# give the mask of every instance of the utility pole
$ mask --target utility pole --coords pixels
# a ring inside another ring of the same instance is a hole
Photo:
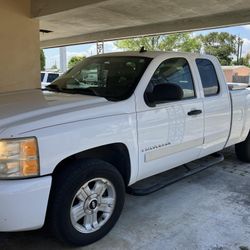
[[[240,43],[239,40],[240,42],[240,37],[238,37],[237,42],[237,65],[239,65],[239,55],[240,47]]]
[[[237,43],[237,65],[239,65],[241,61],[242,55],[243,40],[238,36]]]
[[[96,44],[97,48],[97,54],[103,54],[104,52],[104,42],[102,41],[100,42],[99,40]]]
[[[243,44],[243,40],[241,38],[240,45],[240,60],[241,62],[242,54],[242,50]]]

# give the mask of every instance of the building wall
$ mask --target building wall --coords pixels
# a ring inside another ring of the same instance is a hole
[[[40,52],[39,29],[39,25],[38,21],[30,18],[30,9],[31,5],[30,0],[0,0],[0,78],[0,92],[24,89],[35,88],[40,86]]]
[[[245,76],[250,75],[250,68],[246,67],[241,67],[241,68],[234,70],[234,75],[237,74],[240,76]]]
[[[250,74],[250,68],[245,66],[240,67],[238,66],[233,67],[232,65],[232,68],[228,69],[223,69],[225,77],[227,82],[233,82],[233,76],[249,76]]]
[[[223,70],[224,72],[225,77],[227,82],[232,82],[233,74],[233,70]]]

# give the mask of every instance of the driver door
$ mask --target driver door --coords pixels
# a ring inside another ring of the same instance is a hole
[[[201,150],[203,142],[203,105],[201,97],[197,94],[188,60],[184,58],[172,58],[164,61],[160,64],[154,73],[148,85],[144,94],[145,101],[145,105],[137,107],[138,136],[139,150],[139,180],[147,177],[167,170],[197,158]],[[183,91],[183,99],[176,101],[168,101],[153,105],[147,101],[147,95],[150,95],[157,84],[174,84],[180,86]]]

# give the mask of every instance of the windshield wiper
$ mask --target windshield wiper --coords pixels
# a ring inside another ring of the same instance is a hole
[[[104,98],[107,100],[109,100],[109,98],[107,96],[103,95],[100,94],[91,88],[84,88],[86,89],[80,88],[76,88],[70,89],[66,88],[62,88],[61,91],[66,93],[73,94],[77,94],[86,95],[95,96],[99,97]]]
[[[53,92],[58,92],[70,94],[78,94],[85,95],[96,96],[104,98],[109,101],[119,101],[119,98],[117,98],[109,96],[101,95],[95,91],[91,88],[84,88],[86,89],[80,88],[71,88],[73,89],[65,88],[61,88],[57,86],[59,85],[52,84],[47,86],[42,90],[52,91]]]
[[[58,85],[52,84],[50,85],[49,85],[42,89],[43,90],[45,90],[55,92],[62,92]]]
[[[66,88],[62,88],[61,91],[72,94],[83,94],[87,95],[98,96],[91,88],[84,88],[86,89],[80,88],[71,88],[73,89]]]

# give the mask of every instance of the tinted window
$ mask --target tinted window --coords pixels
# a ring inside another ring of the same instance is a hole
[[[44,76],[46,74],[42,73],[41,74],[41,82],[43,82]]]
[[[99,57],[91,57],[86,59],[69,70],[61,77],[52,83],[61,91],[71,93],[76,93],[80,94],[101,96],[114,101],[124,100],[132,94],[149,63],[153,59],[149,58],[129,56],[116,56],[110,57],[103,56]]]
[[[148,86],[146,92],[150,92],[153,91],[154,86],[158,84],[169,84],[167,83],[179,85],[182,89],[184,94],[183,97],[184,99],[191,98],[195,97],[195,93],[193,81],[189,65],[186,59],[182,58],[173,58],[167,60],[160,64],[160,65],[157,69],[152,77]]]
[[[49,73],[48,75],[47,82],[50,83],[56,79],[57,77],[58,79],[59,74]]]
[[[196,59],[196,63],[198,68],[202,84],[203,85],[204,95],[207,96],[215,95],[219,93],[219,84],[216,72],[214,66],[211,61],[210,61],[206,59]]]

